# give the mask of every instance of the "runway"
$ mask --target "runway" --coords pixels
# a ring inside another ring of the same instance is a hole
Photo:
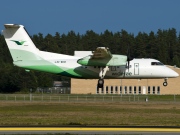
[[[118,134],[122,135],[123,134],[133,134],[150,135],[150,134],[157,135],[163,134],[168,135],[179,135],[180,133],[180,128],[144,128],[140,128],[132,127],[134,128],[112,127],[90,127],[1,127],[0,130],[0,134],[56,134],[58,133],[63,134],[67,133],[72,134],[87,134],[85,135],[92,134],[90,135],[97,134],[95,135],[108,134],[106,135],[114,134],[118,135]]]

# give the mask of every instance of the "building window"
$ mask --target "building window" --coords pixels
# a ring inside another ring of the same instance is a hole
[[[150,89],[151,89],[149,85],[148,87],[148,94],[150,94]]]
[[[115,91],[116,95],[118,92],[118,88],[119,87],[115,86]]]
[[[157,94],[160,94],[160,86],[158,86],[157,89]]]
[[[108,94],[108,86],[106,86],[106,94]]]
[[[136,86],[134,86],[134,94],[136,94]]]
[[[129,94],[132,94],[132,88],[133,87],[129,86]]]
[[[141,94],[141,86],[139,86],[139,94]]]
[[[125,86],[124,89],[124,93],[127,94],[127,86]]]
[[[155,86],[153,86],[153,94],[155,94]]]
[[[120,94],[122,94],[122,86],[120,86]]]
[[[111,94],[113,94],[113,86],[111,86]]]

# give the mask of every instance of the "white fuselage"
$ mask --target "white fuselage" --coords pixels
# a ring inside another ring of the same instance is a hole
[[[164,78],[171,78],[179,76],[179,74],[175,72],[175,71],[164,65],[160,62],[158,60],[152,59],[147,59],[141,58],[143,59],[134,59],[130,61],[130,65],[129,68],[126,66],[110,66],[104,78],[111,79],[116,79],[120,78],[125,79],[142,79]],[[94,66],[83,66],[77,63],[77,60],[80,58],[78,57],[70,56],[70,58],[66,59],[56,60],[51,61],[58,66],[70,69],[75,69],[72,71],[76,73],[77,74],[78,74],[77,78],[94,79],[99,79],[100,67]],[[78,72],[78,70],[82,70],[84,72]],[[88,75],[89,72],[93,72],[92,73]],[[60,61],[58,62],[55,63],[55,61]],[[64,63],[60,62],[62,61],[64,61]],[[74,78],[76,78],[75,75]]]

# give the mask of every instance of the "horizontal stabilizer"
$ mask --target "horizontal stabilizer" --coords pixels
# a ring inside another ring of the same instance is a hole
[[[7,28],[15,28],[24,27],[22,25],[14,24],[4,24],[4,27]]]

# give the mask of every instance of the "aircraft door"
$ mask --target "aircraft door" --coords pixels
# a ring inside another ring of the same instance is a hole
[[[134,63],[134,75],[139,75],[139,63]]]

